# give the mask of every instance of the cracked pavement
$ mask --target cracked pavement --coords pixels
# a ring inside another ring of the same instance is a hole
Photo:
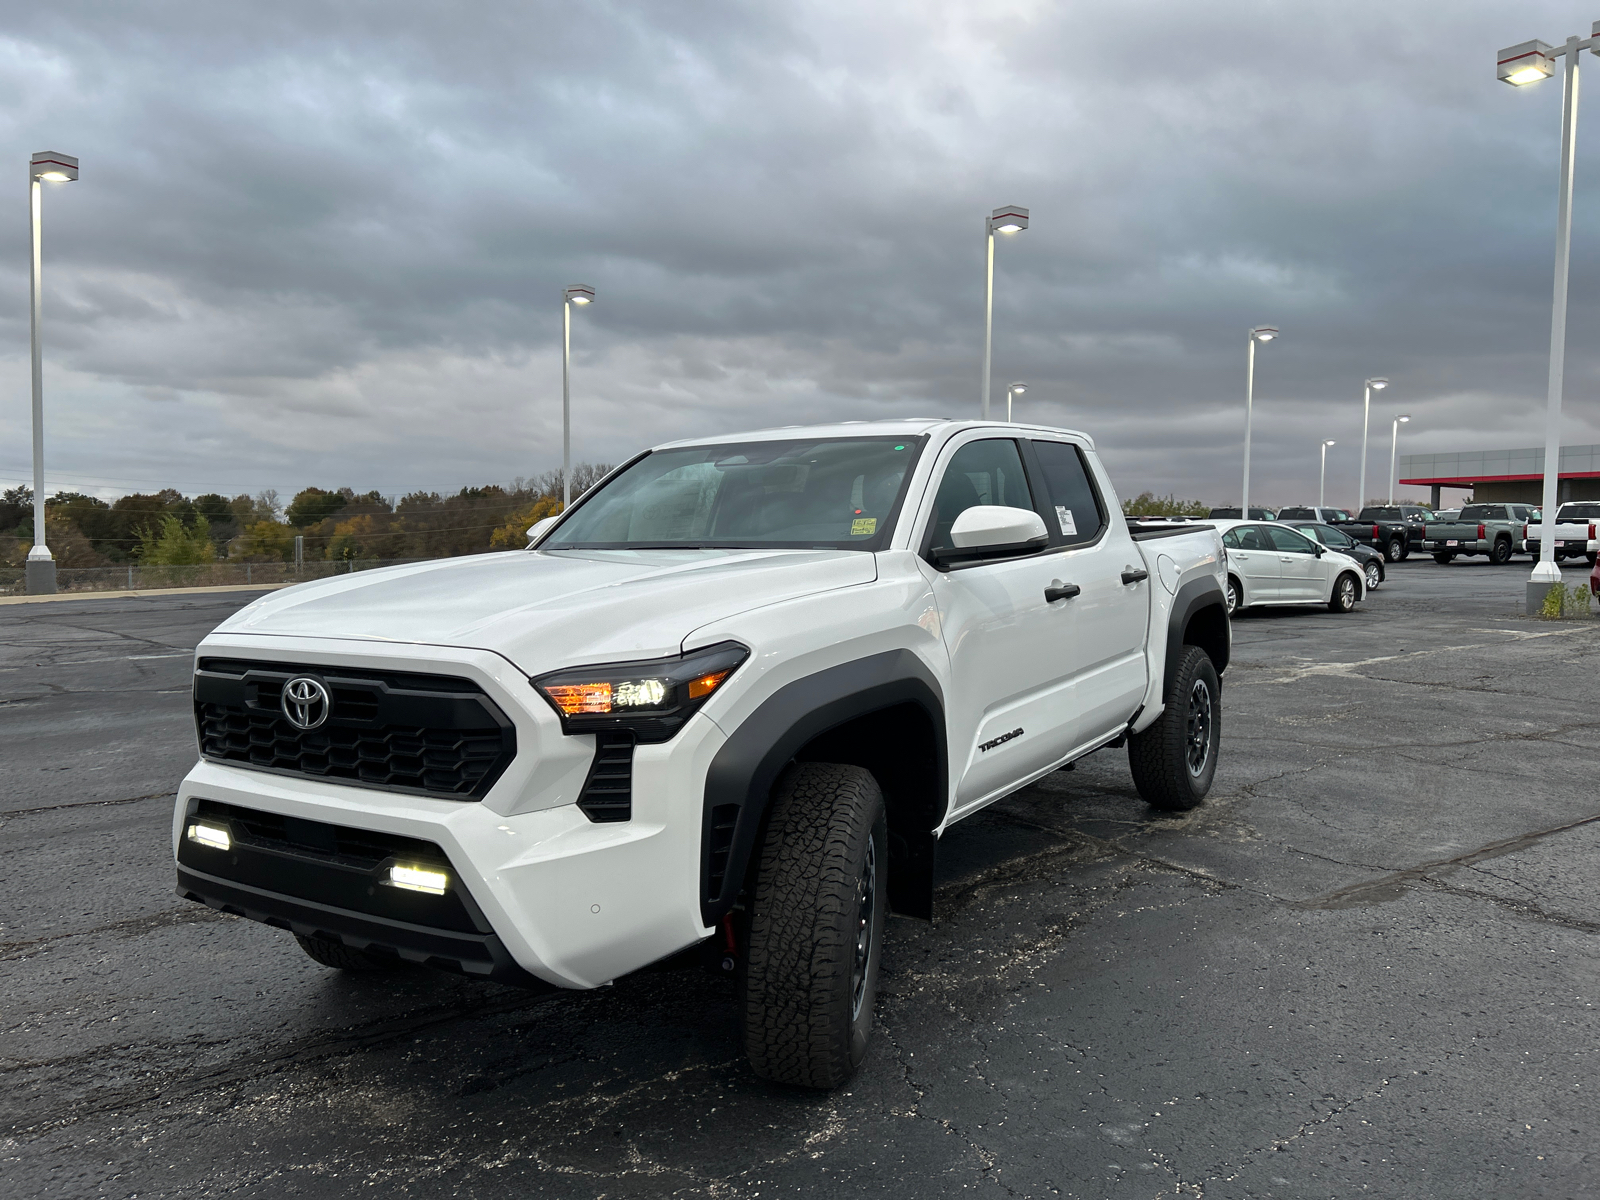
[[[1520,616],[1526,564],[1440,566],[1413,558],[1351,617],[1306,610],[1241,615],[1224,690],[1223,758],[1211,799],[1193,814],[1158,816],[1136,799],[1121,752],[1104,751],[954,827],[941,847],[937,922],[890,921],[875,1042],[857,1079],[828,1096],[772,1088],[752,1078],[740,1055],[730,981],[673,963],[592,993],[539,996],[424,971],[350,979],[307,960],[287,934],[175,899],[167,839],[171,794],[193,757],[187,652],[248,594],[85,600],[0,608],[0,858],[9,886],[0,905],[0,1168],[7,1196],[335,1197],[375,1186],[397,1196],[720,1197],[871,1194],[1114,1197],[1578,1197],[1600,1193],[1600,1014],[1598,628]]]

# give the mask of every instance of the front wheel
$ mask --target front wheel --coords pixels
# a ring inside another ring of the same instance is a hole
[[[883,795],[873,776],[863,768],[845,764],[803,763],[789,768],[775,789],[750,910],[750,931],[743,973],[744,1044],[755,1074],[776,1082],[822,1089],[835,1088],[849,1079],[864,1058],[872,1021],[887,896],[887,827]]]
[[[1336,579],[1328,605],[1330,611],[1336,613],[1349,613],[1355,609],[1357,602],[1357,582],[1354,576],[1345,572]]]
[[[1227,577],[1226,588],[1226,605],[1227,611],[1230,616],[1236,612],[1241,606],[1241,590],[1238,581],[1231,575]]]
[[[1366,580],[1367,591],[1377,590],[1382,582],[1382,576],[1381,569],[1376,561],[1370,561],[1363,567]]]
[[[1406,548],[1402,538],[1395,537],[1390,539],[1386,545],[1384,553],[1387,561],[1392,562],[1400,561],[1404,556]]]
[[[1214,778],[1220,741],[1221,712],[1219,679],[1208,655],[1198,646],[1185,646],[1166,687],[1164,710],[1151,726],[1128,737],[1129,765],[1138,793],[1150,806],[1167,811],[1186,811],[1196,806],[1205,798]]]

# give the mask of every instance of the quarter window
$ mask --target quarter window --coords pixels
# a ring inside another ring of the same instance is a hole
[[[968,508],[981,505],[993,505],[1035,510],[1016,442],[1009,439],[986,439],[968,443],[956,451],[946,468],[936,496],[932,520],[931,548],[951,547],[950,530],[956,518]]]
[[[1050,510],[1046,520],[1051,529],[1053,542],[1062,545],[1077,545],[1091,542],[1098,537],[1106,522],[1105,514],[1088,474],[1087,466],[1078,447],[1069,443],[1036,440],[1033,445],[1042,472]]]

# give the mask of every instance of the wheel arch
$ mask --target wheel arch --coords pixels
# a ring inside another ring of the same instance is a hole
[[[1231,624],[1227,612],[1225,592],[1212,576],[1187,582],[1175,595],[1168,623],[1165,665],[1165,683],[1170,684],[1184,645],[1195,645],[1206,651],[1220,680],[1231,659]],[[1240,586],[1240,601],[1243,608],[1244,592]],[[1238,576],[1230,570],[1228,574],[1238,582]]]
[[[930,919],[936,834],[948,803],[948,757],[942,688],[927,666],[909,649],[881,653],[836,666],[787,684],[765,700],[731,734],[713,760],[706,776],[702,820],[700,887],[702,920],[712,926],[731,910],[744,886],[764,826],[773,787],[788,764],[798,761],[851,763],[871,771],[883,791],[889,826],[889,900],[894,912]]]

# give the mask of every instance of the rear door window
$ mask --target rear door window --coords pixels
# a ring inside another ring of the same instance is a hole
[[[1079,448],[1069,443],[1035,440],[1032,445],[1041,471],[1046,492],[1047,523],[1054,544],[1071,546],[1085,544],[1098,538],[1106,523],[1106,514],[1088,472],[1087,465]]]

